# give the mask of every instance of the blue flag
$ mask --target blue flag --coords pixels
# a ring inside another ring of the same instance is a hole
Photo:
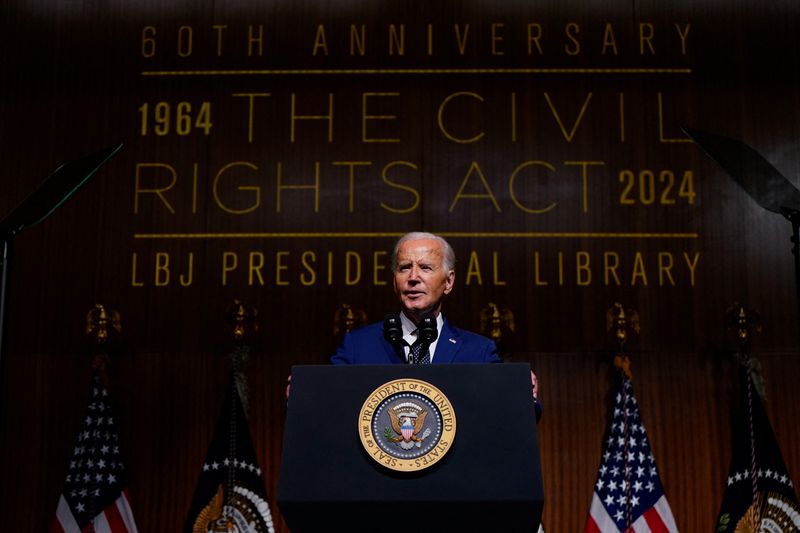
[[[737,531],[769,531],[779,533],[800,532],[800,509],[793,484],[788,473],[759,394],[754,384],[751,372],[745,365],[740,368],[740,408],[734,415],[732,437],[732,457],[716,528],[716,533],[733,533]]]
[[[224,406],[207,454],[184,528],[184,533],[206,533],[210,531],[237,531],[243,533],[274,533],[274,524],[267,498],[263,476],[256,457],[240,395],[232,372],[227,390]]]

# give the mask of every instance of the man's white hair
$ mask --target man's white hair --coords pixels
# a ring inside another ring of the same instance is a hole
[[[427,232],[411,232],[402,236],[397,242],[394,247],[391,266],[392,272],[396,271],[398,265],[397,260],[398,251],[403,243],[410,240],[429,239],[437,241],[441,243],[444,252],[443,263],[444,269],[448,271],[454,270],[456,260],[454,250],[450,245],[443,237]]]

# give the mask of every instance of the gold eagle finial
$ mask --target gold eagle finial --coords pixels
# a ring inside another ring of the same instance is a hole
[[[625,352],[625,344],[627,343],[630,333],[638,334],[640,331],[639,316],[637,311],[631,308],[626,308],[621,304],[616,302],[607,310],[606,317],[606,322],[607,330],[611,335],[617,344],[618,352],[614,358],[614,365],[622,371],[629,380],[632,380],[632,373],[630,367],[630,360],[628,356]]]
[[[91,337],[97,345],[104,345],[109,341],[111,337],[121,332],[121,318],[119,313],[114,310],[108,309],[102,304],[97,303],[92,309],[88,311],[86,318],[86,334]]]
[[[233,325],[233,336],[236,343],[241,344],[248,335],[258,331],[258,323],[255,321],[258,314],[258,309],[235,298],[233,302],[227,309],[227,320],[229,324]]]
[[[513,312],[507,308],[499,308],[494,302],[489,302],[486,307],[480,311],[481,331],[482,334],[497,342],[501,341],[505,331],[515,333],[515,324]]]
[[[760,313],[754,309],[746,309],[745,306],[736,301],[725,311],[725,317],[726,325],[729,330],[734,330],[741,354],[746,352],[750,341],[754,335],[761,333],[762,326]]]
[[[350,304],[344,303],[334,312],[334,323],[333,332],[335,336],[351,331],[366,324],[367,316],[363,310],[352,307]]]

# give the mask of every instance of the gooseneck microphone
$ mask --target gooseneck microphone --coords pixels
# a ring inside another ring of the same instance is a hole
[[[403,338],[402,323],[397,313],[390,313],[385,316],[383,323],[383,335],[385,340],[392,345],[398,357],[402,360],[406,360],[404,347],[408,344]]]
[[[438,333],[437,321],[435,315],[430,310],[420,317],[418,325],[418,340],[424,344],[429,345],[437,339]]]
[[[403,341],[403,334],[401,321],[397,313],[390,313],[385,316],[383,323],[383,334],[386,341],[393,345],[401,344]]]
[[[389,313],[384,317],[383,324],[383,335],[385,340],[394,347],[396,354],[403,360],[408,359],[408,364],[416,364],[412,357],[406,358],[405,347],[410,346],[403,338],[403,332],[401,320],[397,313]],[[436,316],[430,311],[423,314],[419,319],[417,331],[417,340],[414,344],[415,348],[419,343],[423,346],[422,353],[438,338],[438,330]]]

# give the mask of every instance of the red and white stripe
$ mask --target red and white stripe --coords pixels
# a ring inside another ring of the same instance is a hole
[[[94,533],[138,533],[128,498],[128,493],[125,489],[113,504],[97,515],[93,521]],[[56,516],[51,526],[50,533],[82,533],[66,500],[62,495],[59,500],[56,512]]]
[[[679,533],[666,497],[662,495],[657,502],[633,523],[630,530],[636,533]],[[589,515],[584,529],[585,533],[628,533],[621,532],[596,493],[594,492]]]

